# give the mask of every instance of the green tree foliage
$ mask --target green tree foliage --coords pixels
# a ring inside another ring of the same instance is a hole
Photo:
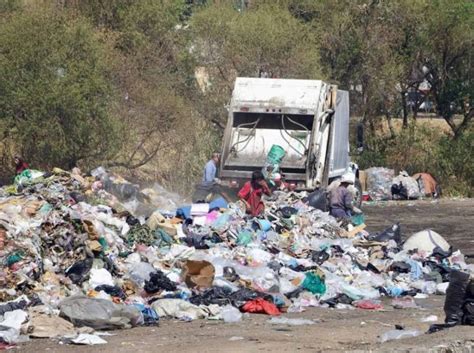
[[[448,151],[459,154],[468,149],[464,136],[471,136],[473,98],[473,4],[466,0],[117,0],[0,0],[0,155],[11,157],[12,153],[21,153],[37,167],[63,166],[67,167],[79,162],[88,167],[98,163],[143,171],[145,175],[172,185],[179,178],[181,189],[192,185],[209,153],[218,148],[234,81],[237,76],[294,78],[327,80],[351,91],[351,112],[362,117],[369,129],[369,157],[388,163],[394,155],[399,164],[420,166],[417,150],[424,151],[408,120],[407,93],[417,91],[426,79],[432,87],[429,96],[459,142],[436,139]],[[459,167],[463,158],[452,158],[453,164],[431,163],[429,168],[448,170],[468,178],[472,170]],[[385,143],[380,140],[383,119],[387,119],[391,133]],[[392,119],[403,117],[404,132],[398,132]],[[429,158],[446,158],[440,151]],[[416,118],[418,104],[414,105],[412,118]],[[400,140],[413,147],[404,150]]]
[[[474,67],[473,63],[474,51],[474,3],[470,1],[458,0],[437,0],[431,2],[427,9],[427,18],[422,27],[424,43],[423,59],[428,70],[426,77],[431,86],[431,94],[433,98],[438,112],[446,121],[454,133],[455,137],[459,137],[470,126],[474,113]],[[460,112],[463,116],[461,123],[457,125],[454,120],[454,115]]]
[[[226,115],[223,108],[228,102],[235,76],[266,77],[303,78],[311,79],[320,78],[319,63],[316,38],[309,28],[293,17],[288,11],[277,6],[268,5],[251,8],[241,12],[237,11],[231,2],[205,7],[195,13],[190,22],[190,28],[192,40],[190,46],[196,66],[203,68],[208,78],[204,94],[197,96],[202,114],[216,122],[222,122]]]
[[[65,14],[57,14],[47,10],[30,12],[25,10],[18,14],[3,18],[0,23],[0,96],[0,117],[3,129],[3,140],[11,141],[17,152],[28,157],[32,164],[44,167],[53,166],[70,167],[79,161],[91,159],[105,159],[113,149],[117,124],[109,113],[109,109],[114,100],[113,92],[104,58],[104,48],[98,35],[88,23],[81,19],[74,19]]]

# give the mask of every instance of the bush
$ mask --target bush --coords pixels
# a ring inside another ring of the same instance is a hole
[[[113,89],[109,82],[105,49],[100,37],[86,20],[72,18],[65,13],[58,13],[42,9],[34,11],[25,10],[20,13],[2,18],[0,22],[0,78],[0,115],[3,143],[6,147],[2,152],[14,151],[23,155],[35,168],[50,168],[54,166],[70,168],[80,161],[105,160],[113,150],[117,140],[116,135],[118,121],[114,120],[109,110],[114,101]]]

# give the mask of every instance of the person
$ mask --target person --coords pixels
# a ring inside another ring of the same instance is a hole
[[[353,206],[353,197],[351,193],[348,189],[348,186],[354,184],[354,182],[350,176],[344,175],[341,179],[340,185],[336,188],[331,191],[330,196],[330,214],[334,217],[343,219],[351,217],[353,213],[362,213],[359,209]]]
[[[217,166],[219,162],[220,157],[220,153],[214,152],[211,157],[211,158],[206,164],[204,170],[202,184],[208,186],[209,186],[217,182],[218,180],[216,177],[217,170]]]
[[[246,212],[251,215],[255,217],[261,215],[264,210],[264,205],[261,199],[263,194],[271,195],[271,191],[268,186],[265,180],[263,173],[260,171],[253,171],[251,181],[247,181],[238,193],[239,199],[243,201],[246,207]]]
[[[16,156],[14,158],[15,169],[16,175],[18,175],[22,173],[23,171],[28,169],[29,167],[27,163],[23,161],[20,157]]]

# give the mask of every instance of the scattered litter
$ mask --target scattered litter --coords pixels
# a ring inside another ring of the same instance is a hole
[[[229,340],[230,341],[237,341],[244,340],[244,337],[238,336],[232,336],[234,337],[230,337]]]
[[[430,316],[423,318],[419,321],[423,322],[434,322],[438,321],[438,317],[435,315],[430,315]]]
[[[391,303],[394,308],[397,309],[406,309],[410,308],[412,309],[419,308],[415,301],[413,297],[405,296],[407,297],[398,298],[394,298]]]
[[[380,337],[379,341],[382,343],[393,340],[405,339],[406,338],[416,337],[422,335],[422,332],[418,330],[402,330],[394,329],[396,330],[391,330],[386,332]]]
[[[229,323],[233,323],[238,322],[242,320],[242,313],[236,308],[231,305],[226,305],[226,306],[222,308],[221,313],[222,319],[223,317],[224,322]]]
[[[78,345],[96,345],[107,344],[107,341],[106,341],[97,335],[93,334],[79,334],[76,338],[72,339],[71,342]]]
[[[316,323],[316,322],[312,320],[299,318],[292,318],[278,317],[274,317],[269,320],[267,320],[268,323],[278,325],[276,324],[293,326],[312,325]]]

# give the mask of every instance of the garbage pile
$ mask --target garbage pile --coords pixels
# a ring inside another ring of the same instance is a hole
[[[0,191],[0,317],[0,341],[5,345],[13,345],[31,337],[55,337],[67,343],[88,344],[102,344],[106,342],[100,335],[100,330],[122,329],[142,325],[157,325],[161,318],[170,317],[186,321],[207,318],[236,322],[242,320],[242,312],[259,313],[277,316],[284,312],[300,312],[313,305],[341,309],[356,308],[377,310],[383,308],[382,297],[393,297],[392,305],[396,307],[413,307],[415,296],[446,292],[451,271],[455,269],[469,274],[474,272],[472,265],[467,265],[460,251],[453,251],[441,236],[431,231],[424,231],[403,243],[398,224],[376,235],[364,231],[364,225],[343,224],[326,213],[307,205],[307,194],[276,192],[265,200],[265,218],[250,218],[239,203],[229,204],[221,198],[207,204],[195,204],[179,208],[173,213],[156,210],[147,217],[135,217],[104,186],[104,171],[94,177],[55,169],[52,173],[42,175],[23,183],[21,188],[5,187]]]
[[[411,176],[405,171],[400,171],[399,175],[395,176],[395,170],[381,167],[373,167],[360,172],[360,178],[362,189],[365,192],[366,200],[380,201],[393,200],[412,200],[419,199],[426,196],[431,197],[439,197],[440,189],[434,178],[429,173],[418,173]]]

